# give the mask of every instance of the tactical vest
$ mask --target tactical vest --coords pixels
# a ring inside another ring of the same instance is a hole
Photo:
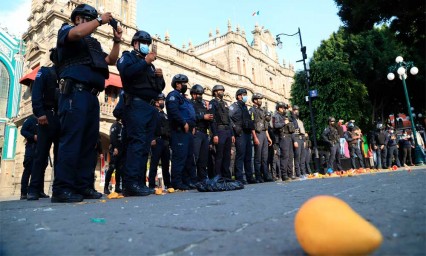
[[[338,142],[340,137],[336,128],[332,127],[329,127],[329,131],[327,135],[328,139],[331,143],[336,143]]]
[[[139,89],[152,89],[159,93],[161,93],[162,90],[161,85],[156,83],[155,74],[155,69],[153,65],[147,65],[147,69],[152,69],[153,72],[149,72],[149,70],[147,70],[141,75],[136,76],[133,80],[122,79],[123,83],[124,88],[130,88],[138,90]],[[131,52],[127,51],[123,52],[123,56],[130,58],[133,64],[137,63],[137,62],[142,60],[135,54]]]
[[[253,128],[252,125],[250,113],[248,111],[247,107],[236,102],[236,103],[232,104],[240,110],[237,112],[240,117],[235,119],[233,117],[233,122],[235,126],[245,131],[250,130]]]
[[[229,125],[229,110],[226,105],[226,104],[223,100],[219,101],[215,99],[214,100],[218,102],[216,112],[214,116],[215,122],[216,120],[217,125]]]
[[[259,133],[262,131],[263,131],[267,130],[268,126],[268,122],[265,119],[265,114],[264,110],[254,107],[253,108],[252,118],[254,122],[255,131]]]
[[[183,98],[183,102],[179,104],[179,111],[182,115],[182,118],[189,124],[195,125],[195,113],[194,108],[190,101],[187,99]]]
[[[384,145],[385,143],[386,137],[386,133],[384,132],[379,132],[377,135],[377,144],[380,145]]]
[[[167,115],[163,112],[159,112],[159,117],[160,129],[156,131],[156,135],[159,136],[160,136],[164,139],[166,139],[170,138],[171,132],[170,128],[170,124],[167,118]]]
[[[191,100],[191,101],[193,104],[195,112],[197,115],[204,116],[205,113],[206,115],[208,111],[205,104],[204,99],[201,103],[197,100]],[[209,121],[203,120],[205,119],[199,119],[201,120],[196,120],[196,127],[200,130],[204,132],[206,132],[207,129],[209,125]]]
[[[83,42],[84,48],[80,51],[76,52],[74,57],[66,58],[68,59],[63,59],[63,56],[58,56],[59,62],[58,69],[60,73],[65,69],[71,66],[80,65],[88,65],[92,67],[96,71],[102,74],[106,80],[109,78],[109,72],[108,65],[105,60],[105,55],[103,51],[100,43],[94,38],[90,36],[87,36],[80,40]]]

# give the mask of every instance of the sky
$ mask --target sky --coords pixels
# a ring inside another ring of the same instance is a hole
[[[170,35],[171,43],[180,48],[191,40],[194,46],[206,42],[210,31],[215,35],[216,28],[219,28],[221,34],[226,33],[228,20],[230,19],[234,32],[237,24],[246,31],[247,42],[252,43],[252,32],[256,23],[268,30],[274,35],[281,33],[295,34],[300,26],[303,44],[307,47],[307,54],[310,59],[314,50],[320,46],[322,40],[328,39],[331,34],[337,30],[342,23],[337,15],[338,10],[333,0],[219,0],[211,1],[189,0],[163,0],[153,1],[137,0],[137,27],[148,32],[153,35],[158,34],[163,40],[166,30]],[[27,18],[30,13],[31,0],[15,0],[13,1],[0,1],[0,26],[6,26],[11,33],[19,36],[26,31],[28,25]],[[303,69],[302,63],[296,63],[297,60],[301,59],[300,46],[298,35],[291,37],[282,36],[283,49],[276,48],[280,64],[284,58],[286,63],[290,62],[294,64],[296,70]],[[251,15],[259,10],[259,16]]]
[[[256,23],[270,31],[274,36],[280,33],[293,34],[297,32],[299,26],[301,31],[303,44],[307,47],[308,58],[312,57],[313,51],[320,46],[322,40],[328,39],[331,34],[336,31],[342,24],[337,14],[338,10],[333,0],[217,0],[213,1],[183,0],[177,1],[173,0],[151,1],[137,0],[137,25],[139,29],[143,29],[152,34],[159,34],[163,40],[166,30],[170,35],[171,43],[180,48],[191,40],[194,46],[208,41],[208,35],[211,30],[214,36],[217,27],[221,34],[227,33],[228,18],[230,19],[234,32],[237,24],[245,30],[247,39],[250,45],[252,38],[252,32]],[[298,35],[291,37],[280,37],[283,44],[283,49],[276,48],[281,64],[283,59],[293,63],[296,70],[303,69],[303,64],[295,62],[301,59],[300,45]],[[259,16],[251,15],[259,10]]]

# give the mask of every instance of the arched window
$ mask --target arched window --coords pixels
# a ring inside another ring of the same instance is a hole
[[[273,81],[272,77],[269,78],[271,89],[273,86]]]
[[[0,117],[6,117],[7,109],[7,105],[9,93],[10,81],[10,77],[7,69],[3,62],[0,61]]]
[[[238,74],[241,74],[241,70],[240,59],[241,58],[237,57],[237,70]]]
[[[244,59],[243,62],[243,71],[244,73],[242,74],[246,75],[246,63]]]

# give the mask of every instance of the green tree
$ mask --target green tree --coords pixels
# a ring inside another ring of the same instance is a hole
[[[313,100],[313,109],[315,116],[315,126],[317,130],[317,137],[318,139],[324,127],[328,124],[327,120],[329,116],[333,116],[338,119],[343,119],[347,121],[351,119],[355,119],[357,123],[363,127],[368,123],[369,119],[370,105],[368,99],[368,95],[366,87],[354,77],[350,67],[347,63],[330,60],[319,61],[311,62],[311,89],[318,89],[319,96]],[[310,117],[308,106],[305,101],[305,96],[307,95],[306,84],[306,77],[304,71],[296,73],[295,82],[292,87],[291,93],[293,105],[298,105],[300,108],[301,117],[304,122],[307,131],[311,132]]]

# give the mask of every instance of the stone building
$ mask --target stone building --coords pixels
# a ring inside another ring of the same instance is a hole
[[[276,100],[282,100],[288,102],[290,95],[290,89],[293,82],[294,70],[293,66],[286,67],[280,64],[275,50],[276,44],[271,32],[256,25],[253,31],[253,41],[248,43],[245,32],[237,26],[234,31],[229,20],[226,33],[221,34],[218,28],[214,35],[210,31],[206,42],[199,45],[194,45],[190,42],[180,48],[174,45],[167,32],[163,40],[154,36],[153,43],[157,45],[158,56],[154,64],[157,68],[162,68],[167,85],[164,94],[172,90],[170,83],[173,76],[178,73],[184,73],[190,78],[189,85],[197,83],[203,85],[206,89],[206,99],[210,99],[212,87],[217,84],[225,85],[225,99],[230,102],[234,101],[236,90],[240,88],[247,89],[251,98],[252,93],[259,92],[265,95],[267,109],[274,110]],[[34,76],[39,67],[45,65],[50,65],[49,56],[49,49],[56,45],[57,31],[64,22],[68,22],[72,10],[80,3],[86,3],[95,7],[99,10],[111,11],[114,17],[120,22],[123,29],[123,41],[121,47],[122,51],[130,49],[131,38],[137,29],[136,22],[136,0],[122,0],[118,1],[106,0],[67,1],[51,0],[32,0],[32,14],[28,19],[30,23],[29,29],[23,36],[26,46],[24,71],[26,75],[20,80],[23,85],[21,106],[18,116],[14,120],[17,127],[21,126],[26,117],[32,113],[31,106],[31,87]],[[118,100],[117,96],[121,87],[121,83],[116,67],[110,67],[110,77],[105,83],[106,90],[99,95],[101,110],[101,117],[100,132],[102,139],[102,144],[106,153],[109,143],[109,129],[114,119],[111,112]],[[105,25],[97,29],[94,35],[101,43],[106,53],[112,48],[112,30],[110,26]],[[17,145],[15,162],[16,173],[22,173],[23,145]],[[19,187],[20,175],[17,175],[14,183]],[[49,169],[46,173],[46,182],[50,182]],[[157,31],[147,31],[155,35]],[[0,195],[4,194],[0,187]]]

